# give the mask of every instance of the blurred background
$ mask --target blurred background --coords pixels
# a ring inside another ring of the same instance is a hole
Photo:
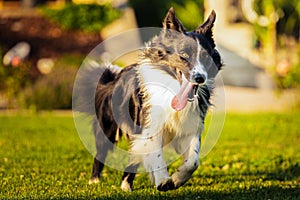
[[[299,28],[300,4],[298,0],[226,0],[222,1],[214,0],[116,0],[0,0],[0,109],[27,109],[35,111],[44,110],[71,109],[72,103],[72,88],[76,73],[86,55],[102,41],[112,36],[134,28],[143,27],[161,27],[161,23],[169,8],[173,6],[177,16],[189,30],[195,29],[214,8],[217,14],[217,19],[214,30],[214,36],[225,66],[221,74],[225,86],[226,104],[226,110],[247,112],[254,111],[276,111],[300,109],[300,68],[299,57],[300,53],[299,36]],[[124,60],[125,65],[133,61]]]

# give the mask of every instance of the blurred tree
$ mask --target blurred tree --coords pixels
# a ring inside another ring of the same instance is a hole
[[[273,0],[264,0],[260,2],[259,2],[261,6],[261,14],[266,17],[263,19],[267,20],[264,22],[266,23],[258,21],[257,23],[261,26],[265,26],[264,29],[265,29],[264,34],[261,35],[260,38],[262,41],[264,54],[267,56],[269,63],[270,66],[274,66],[276,63],[276,47],[277,43],[276,34],[277,34],[276,29],[276,24],[278,20],[279,16],[278,15],[278,10],[276,10]]]
[[[184,0],[186,1],[178,1],[177,4],[175,0],[173,4],[172,4],[176,12],[177,17],[180,19],[188,31],[189,30],[193,30],[199,26],[204,20],[204,9],[203,0],[202,1],[198,0],[199,1],[188,0]]]
[[[203,20],[204,12],[204,0],[146,0],[129,0],[129,3],[134,9],[137,21],[139,27],[162,27],[162,22],[169,8],[173,6],[175,10],[175,12],[178,17],[186,27],[188,29],[194,28],[199,25],[199,23]]]
[[[284,0],[254,0],[253,3],[254,9],[259,17],[257,19],[254,23],[256,28],[255,31],[260,42],[264,43],[269,41],[263,41],[267,38],[263,38],[268,31],[267,29],[270,29],[269,31],[276,31],[275,37],[276,41],[281,36],[293,37],[295,40],[299,41],[300,8],[300,4],[298,0],[292,0],[288,1]],[[275,27],[271,28],[272,22]]]
[[[163,0],[129,0],[130,7],[131,6],[132,6],[135,12],[137,22],[139,27],[161,27],[161,23],[168,9],[169,0],[161,1]]]
[[[254,23],[254,28],[259,46],[263,51],[269,63],[269,69],[275,73],[274,75],[279,88],[285,88],[298,87],[300,84],[300,67],[299,60],[300,46],[299,44],[300,4],[298,0],[291,0],[287,1],[283,0],[253,0],[254,9],[258,16],[256,21]],[[283,57],[280,53],[281,49],[285,49]]]

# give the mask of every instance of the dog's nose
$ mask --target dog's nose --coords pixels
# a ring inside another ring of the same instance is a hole
[[[205,82],[206,81],[206,77],[202,74],[198,73],[194,75],[194,79],[196,83],[201,84]]]

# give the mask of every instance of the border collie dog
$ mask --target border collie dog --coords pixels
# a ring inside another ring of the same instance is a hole
[[[90,183],[98,182],[108,151],[113,149],[113,145],[121,134],[130,140],[130,157],[128,166],[125,170],[122,180],[121,188],[125,191],[131,191],[135,174],[139,165],[143,164],[146,171],[150,173],[152,179],[157,189],[161,191],[173,190],[178,188],[188,181],[199,164],[200,140],[204,125],[205,116],[210,104],[210,98],[213,87],[214,79],[222,65],[221,58],[215,47],[212,30],[216,15],[213,10],[205,22],[193,31],[187,32],[184,26],[176,17],[172,7],[168,12],[163,22],[163,28],[160,33],[151,40],[142,51],[138,62],[122,69],[115,67],[106,67],[98,83],[95,96],[95,106],[97,118],[94,127],[97,153],[94,159],[93,171]],[[162,151],[165,145],[171,146],[183,157],[182,164],[172,175],[168,174],[167,165]]]

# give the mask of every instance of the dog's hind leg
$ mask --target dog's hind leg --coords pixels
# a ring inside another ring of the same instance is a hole
[[[99,178],[102,170],[103,170],[104,164],[101,162],[95,157],[94,160],[92,175],[91,179],[89,180],[89,184],[97,183],[99,182]]]
[[[92,174],[92,176],[89,181],[89,184],[98,183],[99,181],[100,175],[103,169],[104,165],[105,164],[103,164],[107,155],[108,151],[103,148],[104,151],[100,153],[97,153],[96,157],[94,159]]]
[[[94,159],[94,161],[92,175],[91,179],[89,180],[89,184],[98,183],[99,181],[100,175],[103,169],[105,161],[109,148],[109,141],[106,139],[107,140],[106,143],[98,144],[102,142],[97,142],[97,153]]]
[[[134,177],[135,179],[136,172],[139,166],[139,164],[129,164],[131,165],[127,166],[124,172],[122,179],[121,189],[124,191],[131,191],[132,189],[133,183]]]
[[[101,128],[98,125],[98,123],[96,119],[94,119],[94,129],[96,144],[96,148],[97,152],[95,157],[94,160],[92,175],[90,181],[89,179],[89,184],[98,183],[99,181],[100,175],[103,169],[105,161],[107,155],[109,150],[113,149],[113,145],[114,145],[103,132]]]

